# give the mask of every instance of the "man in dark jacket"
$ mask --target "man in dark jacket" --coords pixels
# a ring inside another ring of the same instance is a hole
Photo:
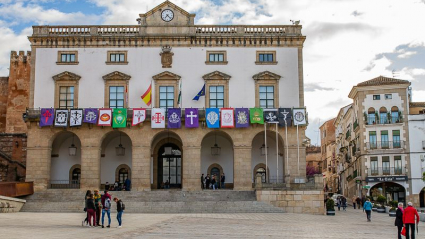
[[[403,207],[403,203],[399,203],[396,211],[395,226],[397,226],[398,230],[398,239],[402,239],[401,230],[402,232],[403,224],[403,211],[404,211]]]
[[[204,189],[205,188],[204,185],[204,174],[202,174],[201,177],[201,188]]]
[[[123,202],[119,199],[115,197],[114,199],[114,203],[115,201],[117,205],[117,218],[119,226],[116,228],[121,228],[122,226],[122,215],[124,211],[124,206]]]
[[[221,186],[220,184],[221,189],[224,189],[225,187],[225,175],[226,174],[222,173],[220,183],[221,181]]]

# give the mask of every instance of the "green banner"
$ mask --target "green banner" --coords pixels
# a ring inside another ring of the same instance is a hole
[[[264,124],[263,111],[263,109],[261,108],[250,108],[250,123],[255,124],[253,123]]]
[[[115,128],[124,128],[126,127],[127,115],[127,109],[121,108],[115,108],[117,109],[113,109],[113,122],[112,127]]]

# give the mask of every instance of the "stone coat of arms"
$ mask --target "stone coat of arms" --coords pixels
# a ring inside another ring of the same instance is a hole
[[[160,54],[161,58],[162,68],[172,68],[172,56],[175,54],[171,52],[172,47],[167,45],[162,47],[162,52]]]

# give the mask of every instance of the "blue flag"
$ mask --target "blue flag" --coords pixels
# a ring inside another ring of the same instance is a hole
[[[201,90],[193,99],[193,100],[197,100],[195,101],[200,100],[198,99],[202,96],[205,96],[205,84],[204,84]]]
[[[207,108],[206,110],[206,114],[205,119],[206,117],[207,127],[210,128],[218,128],[220,127],[219,120],[219,109],[217,108]]]

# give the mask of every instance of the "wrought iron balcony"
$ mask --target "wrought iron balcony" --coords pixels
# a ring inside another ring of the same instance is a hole
[[[49,188],[52,189],[79,189],[80,187],[80,180],[51,180],[48,185]]]
[[[405,168],[399,167],[379,167],[377,168],[369,168],[368,171],[368,175],[370,176],[374,176],[391,175],[404,175],[405,173]]]
[[[376,141],[374,142],[368,142],[367,141],[366,146],[368,150],[381,149],[404,149],[405,147],[405,141]]]
[[[367,119],[366,124],[369,125],[373,125],[377,124],[380,125],[385,124],[389,124],[402,123],[403,122],[402,118],[398,117],[389,117],[391,118],[385,117],[381,117],[383,116],[378,117],[368,116]]]

